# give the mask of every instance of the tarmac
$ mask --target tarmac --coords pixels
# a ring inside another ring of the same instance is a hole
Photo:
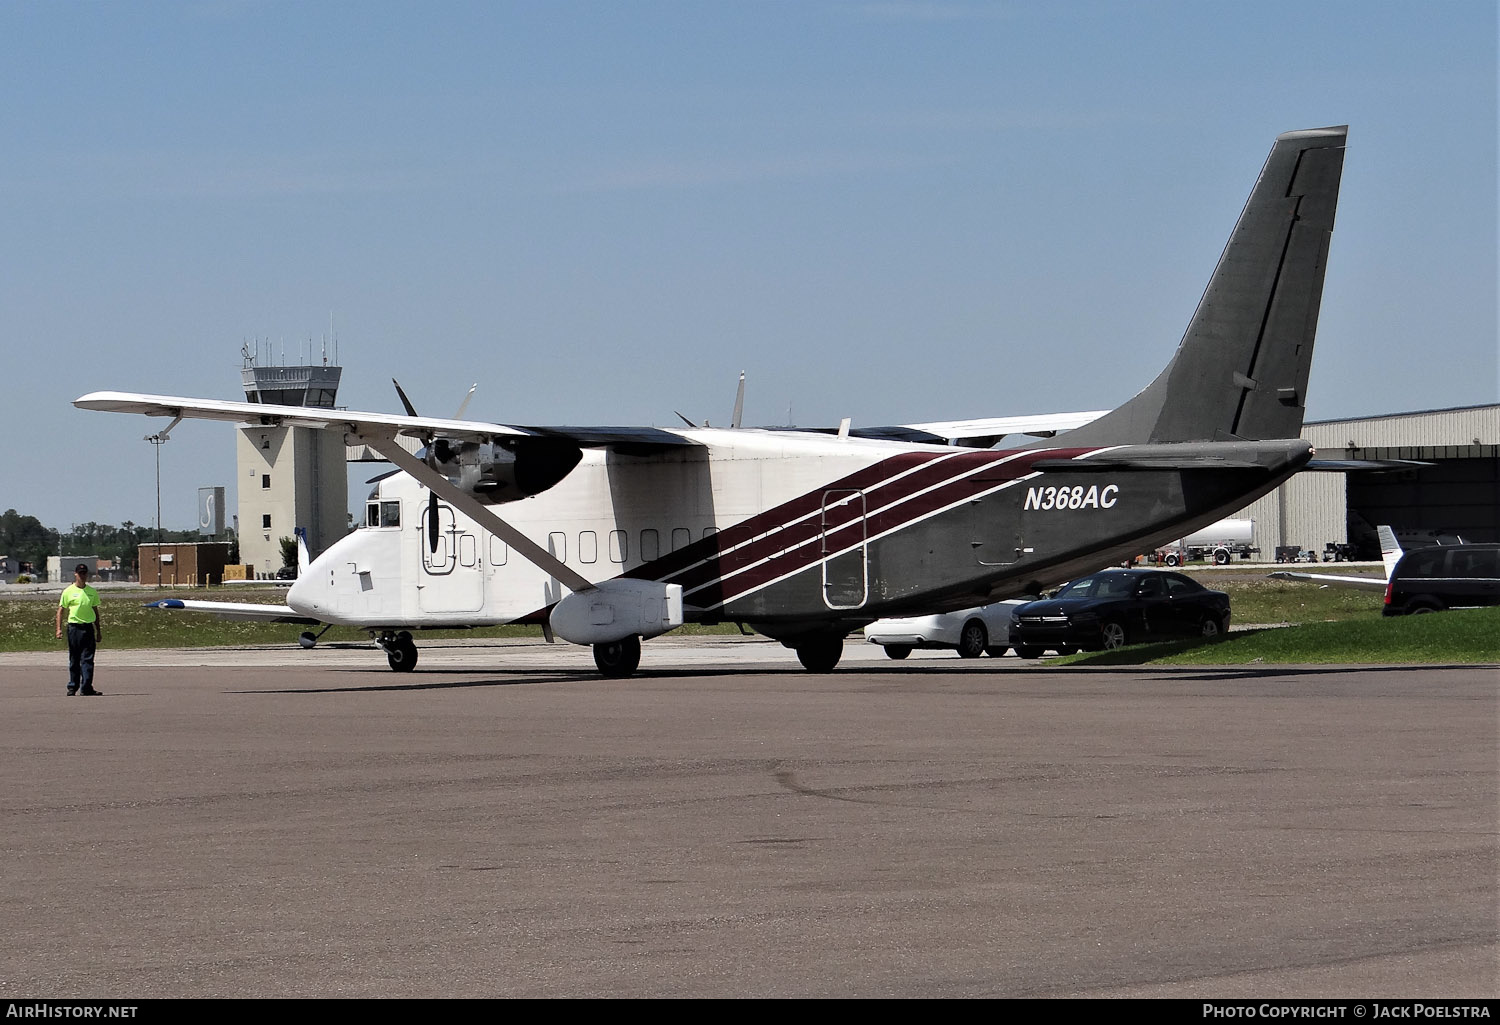
[[[647,642],[640,675],[620,682],[598,678],[588,650],[527,640],[424,643],[415,673],[393,674],[370,646],[100,651],[99,698],[64,697],[65,652],[0,655],[4,691],[0,998],[20,999],[198,997],[891,997],[1496,998],[1500,985],[1500,680],[1496,667],[1049,668],[1037,662],[920,652],[900,663],[853,642],[838,672],[806,674],[789,651],[759,638],[671,636]]]

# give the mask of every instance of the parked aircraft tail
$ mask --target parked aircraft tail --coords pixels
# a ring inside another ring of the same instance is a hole
[[[1385,525],[1379,525],[1377,530],[1385,572],[1386,580],[1390,579],[1394,572],[1395,567],[1404,553],[1392,527]]]
[[[1305,407],[1305,396],[1342,170],[1347,126],[1288,132],[1278,137],[1172,361],[1151,385],[1116,410],[1068,434],[1069,443],[1078,445],[1288,439],[1300,437]]]
[[[294,528],[297,550],[297,567],[299,579],[305,575],[311,561],[307,541],[307,533],[306,528],[299,526]]]

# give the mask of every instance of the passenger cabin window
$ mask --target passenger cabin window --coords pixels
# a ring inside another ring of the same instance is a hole
[[[640,559],[645,562],[650,562],[659,558],[660,552],[659,532],[655,529],[648,528],[642,530],[640,536]]]
[[[585,564],[594,564],[597,560],[597,536],[595,531],[582,531],[579,537],[579,561]]]
[[[671,533],[671,547],[674,552],[679,550],[691,543],[691,531],[686,528],[674,528]]]
[[[561,532],[550,532],[548,539],[548,550],[553,557],[563,562],[567,562],[567,547],[566,534]]]
[[[508,546],[502,541],[492,535],[490,538],[490,564],[493,566],[505,565],[508,558]]]
[[[380,504],[381,526],[388,527],[399,527],[401,522],[399,501],[387,501]]]
[[[624,564],[628,556],[628,542],[626,532],[622,530],[615,530],[610,532],[609,543],[609,557],[612,562]]]

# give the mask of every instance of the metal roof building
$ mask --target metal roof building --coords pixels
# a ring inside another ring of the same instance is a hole
[[[1402,459],[1424,461],[1433,465],[1391,472],[1303,473],[1236,515],[1255,520],[1255,543],[1269,559],[1277,547],[1295,545],[1321,552],[1328,543],[1351,544],[1364,549],[1362,557],[1378,558],[1378,546],[1371,552],[1375,527],[1385,523],[1410,536],[1427,533],[1457,534],[1469,541],[1500,541],[1500,405],[1484,405],[1305,423],[1302,436],[1316,447],[1319,457],[1338,459]]]

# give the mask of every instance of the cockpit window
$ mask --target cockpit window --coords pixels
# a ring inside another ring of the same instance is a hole
[[[384,527],[399,527],[401,523],[400,516],[400,503],[396,501],[388,501],[380,503],[380,525]]]
[[[375,503],[371,503],[367,505],[366,520],[366,526],[371,527],[375,527],[379,525],[379,506]]]

